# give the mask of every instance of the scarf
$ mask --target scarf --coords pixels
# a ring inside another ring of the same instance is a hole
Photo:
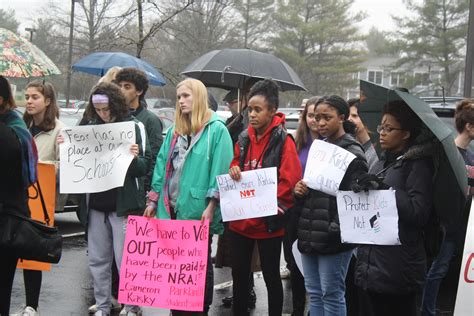
[[[29,186],[37,181],[37,168],[38,156],[36,147],[31,134],[27,128],[25,123],[17,112],[10,110],[5,113],[0,115],[0,121],[12,129],[19,139],[21,151],[22,169],[22,177],[23,183],[27,186]]]

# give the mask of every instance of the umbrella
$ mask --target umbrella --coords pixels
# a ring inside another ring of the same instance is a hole
[[[186,67],[181,73],[186,76],[201,80],[206,86],[223,88],[227,89],[236,88],[243,88],[247,78],[271,79],[279,83],[282,91],[295,90],[306,90],[301,80],[292,68],[282,60],[270,54],[260,52],[248,49],[224,49],[220,50],[213,50],[201,56]]]
[[[27,40],[6,29],[0,28],[0,75],[7,77],[22,77],[26,78],[33,77],[44,77],[44,76],[60,74],[60,72],[56,65],[37,47]]]
[[[95,52],[82,58],[72,65],[73,70],[98,76],[102,76],[111,68],[115,66],[122,67],[134,67],[145,72],[151,85],[164,86],[166,82],[161,73],[152,65],[145,61],[125,53],[117,52]]]
[[[437,172],[434,182],[435,211],[439,214],[449,216],[448,212],[454,211],[456,208],[452,206],[456,203],[461,203],[462,198],[457,197],[466,196],[467,190],[467,177],[465,163],[454,142],[454,138],[451,130],[440,120],[427,103],[420,99],[406,92],[389,89],[366,81],[360,80],[360,86],[361,102],[359,110],[359,114],[369,130],[375,130],[381,120],[383,106],[390,101],[397,100],[403,100],[416,114],[420,118],[424,125],[420,137],[431,139],[440,149],[434,158],[437,165]]]

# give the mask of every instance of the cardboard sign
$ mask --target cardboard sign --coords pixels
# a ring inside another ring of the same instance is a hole
[[[56,193],[56,173],[54,164],[42,163],[38,163],[38,179],[44,199],[47,212],[50,219],[49,227],[54,225],[54,216]],[[46,224],[45,218],[40,198],[35,189],[30,186],[28,194],[30,198],[37,196],[37,198],[29,199],[28,203],[32,218]],[[17,268],[32,270],[36,270],[49,271],[51,268],[51,264],[37,261],[19,259],[18,261]]]
[[[276,215],[278,210],[277,197],[277,174],[276,167],[273,167],[241,172],[241,180],[237,182],[232,179],[228,174],[220,175],[216,177],[219,188],[220,196],[220,204],[222,217],[223,221],[228,221],[262,217],[272,215]]]
[[[131,145],[136,143],[135,132],[135,122],[121,122],[116,123],[88,126],[84,126],[68,127],[61,130],[61,134],[64,138],[64,142],[60,146],[60,193],[88,193],[101,192],[114,188],[123,186],[127,170],[133,159],[130,149]]]
[[[472,203],[469,218],[465,240],[462,263],[460,273],[457,293],[454,314],[463,316],[472,315],[474,308],[474,252],[474,203]]]
[[[339,191],[337,195],[337,205],[340,224],[341,236],[341,242],[346,243],[387,245],[400,245],[398,230],[398,214],[394,190],[374,190],[374,191],[355,193],[352,191]]]
[[[119,302],[132,305],[148,306],[185,311],[203,311],[206,274],[207,269],[209,234],[209,221],[204,222],[187,220],[161,220],[129,215],[120,273]]]
[[[341,182],[349,165],[356,157],[355,155],[340,147],[320,140],[315,140],[312,144],[309,153],[303,179],[306,183],[308,187],[331,195],[336,196],[338,190]]]

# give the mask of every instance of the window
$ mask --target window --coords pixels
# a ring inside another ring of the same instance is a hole
[[[416,72],[414,75],[414,80],[415,86],[428,86],[430,82],[429,75],[429,73],[424,73]]]
[[[405,85],[405,74],[400,72],[391,72],[390,77],[390,85],[400,87]]]
[[[382,84],[383,71],[368,71],[368,81],[371,82],[378,84]]]

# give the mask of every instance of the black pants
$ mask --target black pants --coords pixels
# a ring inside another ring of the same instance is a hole
[[[231,231],[232,251],[233,305],[233,312],[235,316],[248,315],[248,278],[251,268],[251,258],[255,242],[257,241],[260,258],[262,271],[268,294],[269,316],[279,316],[282,314],[283,296],[283,290],[280,275],[280,260],[282,241],[282,237],[278,237],[265,239],[252,239]]]
[[[290,278],[292,293],[293,309],[292,316],[303,316],[305,307],[306,295],[305,285],[304,282],[304,278],[296,264],[295,260],[293,255],[292,248],[293,243],[297,240],[297,223],[298,217],[293,213],[295,212],[290,211],[289,219],[283,240],[283,247],[285,260],[287,263],[287,267],[290,271]]]
[[[25,289],[26,299],[26,306],[30,306],[36,310],[38,308],[40,292],[41,288],[42,280],[42,271],[32,270],[28,270],[24,269],[23,272]]]
[[[0,253],[2,253],[2,258],[0,261],[0,315],[5,316],[9,316],[10,304],[11,294],[15,271],[18,258],[9,251],[0,247]]]
[[[364,295],[367,300],[367,303],[360,307],[363,311],[363,315],[382,316],[417,316],[416,299],[416,293],[405,294],[401,295],[391,294],[383,294],[370,291],[362,291],[367,295]]]

